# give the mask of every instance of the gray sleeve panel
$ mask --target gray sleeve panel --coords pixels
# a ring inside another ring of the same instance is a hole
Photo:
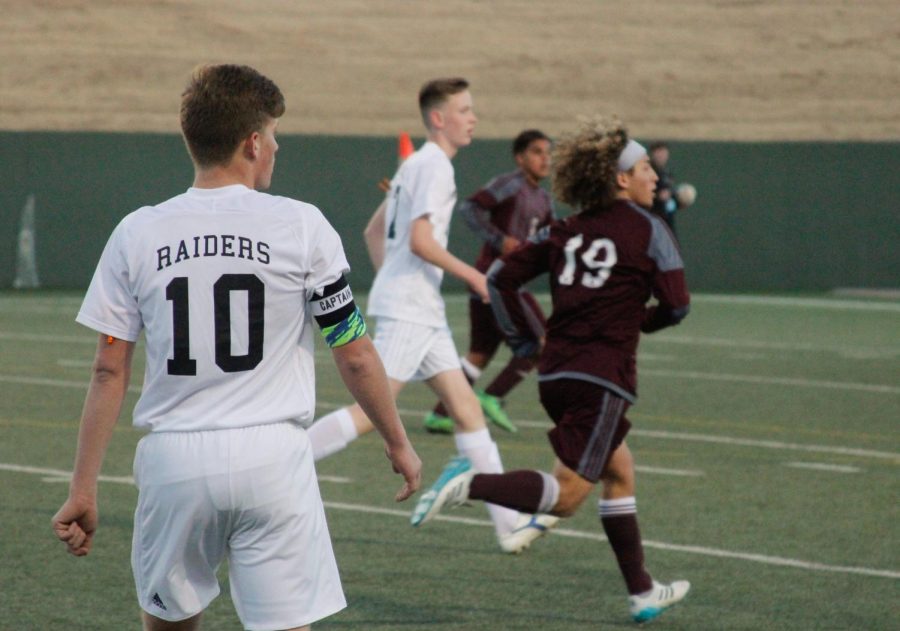
[[[650,258],[654,261],[661,272],[684,268],[683,261],[673,236],[667,225],[659,218],[645,210],[634,206],[640,213],[647,218],[651,225],[651,235],[647,253]]]
[[[494,227],[490,222],[490,213],[474,202],[470,200],[465,200],[459,204],[458,209],[468,227],[478,236],[484,241],[489,242],[494,246],[498,237],[502,240],[502,233]]]
[[[503,331],[507,338],[516,336],[518,332],[514,326],[512,320],[506,307],[501,293],[494,284],[494,278],[504,266],[504,262],[500,259],[496,259],[489,268],[486,274],[488,291],[490,299],[490,303],[499,328]]]
[[[518,194],[525,182],[524,178],[518,172],[511,174],[507,174],[499,176],[490,181],[483,189],[490,193],[499,204],[505,200]]]

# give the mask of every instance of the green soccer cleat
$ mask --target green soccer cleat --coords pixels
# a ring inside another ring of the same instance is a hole
[[[448,417],[436,414],[435,412],[431,411],[426,416],[423,421],[423,424],[427,432],[438,434],[452,434],[454,430],[454,423],[452,419]]]
[[[503,429],[512,433],[517,433],[517,429],[503,409],[501,399],[497,397],[480,390],[476,390],[475,392],[484,413],[488,420]]]

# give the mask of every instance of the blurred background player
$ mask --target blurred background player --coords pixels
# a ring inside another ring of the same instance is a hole
[[[599,516],[628,588],[630,616],[639,623],[651,619],[683,598],[691,586],[686,580],[663,586],[647,573],[636,512],[634,463],[625,439],[631,424],[624,415],[636,398],[636,354],[640,332],[650,333],[678,323],[690,310],[681,256],[671,233],[659,218],[649,212],[657,179],[642,145],[628,138],[626,128],[616,118],[587,120],[576,133],[559,141],[554,152],[554,191],[558,199],[572,206],[577,213],[548,227],[524,246],[496,261],[487,275],[496,318],[519,353],[539,348],[540,342],[531,333],[517,292],[524,284],[540,274],[549,272],[553,308],[539,365],[540,400],[555,426],[547,435],[557,457],[552,474],[527,469],[498,475],[475,474],[463,458],[453,459],[435,484],[421,496],[411,519],[414,526],[428,521],[443,506],[455,506],[474,498],[529,512],[571,516],[600,482]],[[658,299],[655,305],[645,304],[651,295]]]
[[[368,313],[376,318],[375,345],[385,366],[395,398],[408,381],[423,381],[434,391],[454,419],[456,449],[479,471],[500,473],[503,469],[497,445],[491,438],[477,397],[463,374],[446,316],[440,285],[445,271],[464,281],[481,300],[488,300],[485,275],[446,250],[452,214],[456,203],[456,187],[452,159],[460,149],[470,144],[477,119],[467,81],[460,78],[430,80],[419,92],[419,108],[427,133],[427,143],[402,163],[392,181],[386,204],[381,205],[366,230],[366,241],[378,241],[370,255],[378,270],[369,296]],[[358,437],[374,429],[358,403],[325,415],[309,429],[316,461],[342,450]],[[542,533],[545,525],[515,511],[489,504],[488,508],[502,550],[517,554]]]
[[[666,142],[660,141],[649,144],[649,155],[650,163],[658,179],[656,192],[651,210],[665,221],[674,234],[676,234],[676,213],[681,209],[689,207],[694,203],[696,196],[696,189],[690,184],[686,183],[676,184],[673,175],[668,167],[670,156],[670,150]]]
[[[515,249],[555,217],[550,194],[539,185],[549,174],[551,141],[542,131],[530,129],[520,133],[513,141],[512,154],[518,167],[515,171],[497,176],[459,206],[469,227],[485,241],[475,265],[477,270],[485,273],[496,258]],[[497,325],[491,307],[474,294],[469,301],[470,339],[468,352],[461,360],[463,370],[470,383],[474,384],[497,351],[504,336]],[[505,367],[485,389],[476,391],[484,413],[493,422],[507,431],[517,431],[502,407],[502,398],[534,368],[537,359],[530,357],[517,357],[513,355]],[[535,298],[524,289],[520,294],[534,337],[543,338],[546,320]],[[424,419],[426,430],[437,433],[452,433],[453,423],[442,404],[438,404]]]
[[[193,185],[186,192],[155,206],[146,206],[124,217],[108,240],[76,320],[100,333],[92,377],[83,410],[69,497],[52,520],[55,533],[76,557],[89,554],[97,524],[97,482],[104,456],[128,388],[135,344],[143,330],[146,340],[146,373],[132,423],[148,433],[139,441],[133,468],[138,493],[131,562],[145,630],[197,630],[202,612],[220,592],[216,570],[227,559],[232,599],[245,629],[301,629],[346,607],[320,496],[309,438],[303,428],[313,419],[315,405],[313,319],[319,324],[345,384],[376,422],[393,468],[406,479],[396,499],[405,499],[418,488],[421,464],[406,436],[382,366],[345,278],[348,266],[340,238],[315,206],[259,192],[270,187],[278,144],[274,133],[285,108],[283,94],[272,81],[247,66],[221,65],[199,67],[181,97],[181,127],[194,167]]]

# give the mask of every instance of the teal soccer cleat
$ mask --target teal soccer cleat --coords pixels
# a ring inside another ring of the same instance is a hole
[[[659,583],[654,580],[652,590],[645,596],[633,595],[629,597],[629,605],[631,616],[635,622],[642,623],[656,618],[666,610],[682,600],[687,594],[690,589],[690,583],[686,581],[675,581],[668,585]]]
[[[475,473],[468,458],[457,456],[450,461],[434,484],[420,497],[411,517],[411,524],[416,527],[429,521],[445,506],[449,508],[465,504],[468,498],[468,491],[471,480]]]

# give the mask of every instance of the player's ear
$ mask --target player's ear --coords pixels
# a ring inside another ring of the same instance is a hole
[[[439,108],[432,108],[428,113],[429,128],[434,129],[441,129],[444,125],[444,118],[442,110]]]
[[[616,183],[619,188],[624,190],[627,189],[630,181],[630,173],[626,171],[618,171],[616,175]]]
[[[245,139],[243,143],[243,153],[247,159],[254,160],[258,157],[261,144],[259,132],[255,131]]]

